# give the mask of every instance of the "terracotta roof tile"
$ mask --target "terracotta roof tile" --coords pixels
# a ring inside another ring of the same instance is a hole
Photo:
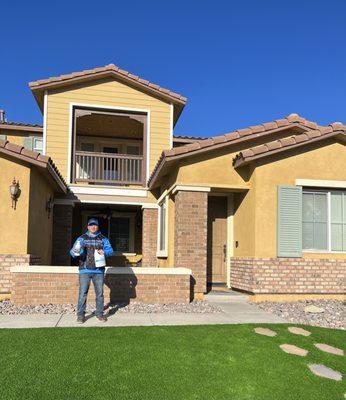
[[[32,128],[43,128],[43,126],[39,124],[34,124],[18,122],[9,121],[5,122],[0,122],[0,130],[2,126],[6,127],[6,125],[13,126],[34,127]]]
[[[168,152],[163,152],[154,169],[148,182],[151,186],[153,181],[158,175],[160,169],[167,158],[185,154],[188,156],[192,155],[197,151],[206,151],[209,147],[212,151],[217,146],[222,146],[231,145],[239,140],[250,140],[259,136],[275,133],[277,129],[285,129],[285,127],[298,127],[303,131],[305,130],[310,139],[325,133],[333,132],[333,130],[340,129],[346,130],[346,126],[341,123],[334,123],[326,127],[319,126],[317,123],[307,120],[294,113],[286,117],[272,122],[263,123],[262,125],[256,125],[234,131],[221,135],[202,140],[197,140],[195,146],[186,145],[174,148]],[[263,151],[269,152],[282,147],[290,146],[296,144],[294,136],[270,142],[266,144],[266,149],[262,148]],[[308,140],[306,136],[302,136],[296,135],[298,141]],[[245,149],[240,155],[247,154]],[[248,154],[253,154],[253,150]],[[254,151],[260,151],[258,149]]]
[[[263,126],[265,130],[266,131],[274,129],[277,129],[278,127],[277,123],[275,122],[267,122],[269,123],[264,123]]]
[[[53,172],[50,172],[54,180],[66,191],[68,190],[67,185],[63,177],[56,166],[53,162],[50,157],[46,156],[34,151],[26,149],[22,146],[17,145],[8,141],[0,140],[0,152],[4,152],[13,156],[14,157],[37,165],[37,161],[38,162],[42,163],[38,165],[48,168],[49,166]]]
[[[233,165],[237,167],[244,164],[253,159],[256,159],[262,156],[269,154],[275,153],[281,149],[284,150],[287,148],[292,148],[300,144],[312,142],[330,137],[340,133],[346,136],[346,126],[341,123],[335,123],[330,125],[333,129],[313,129],[304,133],[284,138],[245,150],[237,154],[233,160]]]
[[[183,104],[186,104],[187,98],[177,93],[161,87],[160,86],[149,81],[141,78],[123,69],[121,69],[113,64],[110,64],[103,67],[99,67],[92,69],[72,73],[35,81],[29,83],[30,88],[33,90],[39,89],[48,85],[52,85],[55,83],[60,83],[71,79],[87,77],[96,76],[101,73],[113,73],[119,76],[121,76],[148,87],[153,90],[163,94],[171,98],[178,101]]]

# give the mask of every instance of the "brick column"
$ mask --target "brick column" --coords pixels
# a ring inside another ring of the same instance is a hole
[[[52,250],[52,265],[70,265],[70,256],[69,252],[72,245],[71,241],[72,231],[73,207],[72,205],[65,205],[55,204],[53,211],[53,219]]]
[[[142,267],[157,267],[158,263],[156,255],[157,251],[157,247],[158,211],[156,208],[143,208],[142,223]]]
[[[195,281],[194,288],[195,297],[199,298],[202,294],[206,292],[207,276],[207,224],[208,196],[208,192],[182,191],[177,191],[175,198],[175,214],[174,257],[174,263],[175,267],[184,267],[192,270],[192,276]]]

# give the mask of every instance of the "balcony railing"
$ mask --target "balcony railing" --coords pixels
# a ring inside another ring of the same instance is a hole
[[[144,180],[142,173],[143,169],[143,156],[141,155],[120,154],[106,153],[100,153],[80,151],[75,151],[75,182],[81,182],[107,184],[120,184],[124,185],[135,184],[143,184]]]

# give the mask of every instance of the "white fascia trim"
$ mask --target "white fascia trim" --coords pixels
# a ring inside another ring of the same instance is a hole
[[[346,181],[334,180],[324,180],[304,179],[296,179],[294,184],[298,186],[317,187],[336,188],[340,188],[345,189],[346,187]]]
[[[173,104],[170,104],[170,136],[169,149],[172,149],[173,147],[173,126],[174,112],[174,108]]]
[[[70,189],[72,193],[76,194],[97,195],[107,195],[111,196],[116,195],[122,196],[145,197],[149,196],[147,190],[137,189],[125,189],[115,188],[103,187],[105,188],[99,187],[93,187],[77,185],[69,185],[69,189]]]
[[[157,209],[160,207],[156,204],[152,203],[145,203],[143,204],[142,205],[142,209]]]
[[[210,192],[212,188],[208,187],[198,186],[177,185],[173,188],[172,193],[174,194],[178,191],[187,191],[204,192]]]
[[[158,197],[157,204],[159,204],[159,206],[167,195],[168,194],[168,190],[167,189],[165,190],[164,191],[159,198]]]
[[[73,121],[73,105],[71,102],[69,105],[69,124],[68,143],[68,158],[67,167],[68,165],[67,172],[68,174],[67,179],[67,183],[71,183],[71,168],[72,146],[72,141]]]
[[[76,203],[91,204],[105,204],[124,205],[130,205],[139,206],[143,208],[156,208],[156,205],[146,204],[147,203],[138,202],[114,201],[109,201],[105,202],[105,200],[91,200],[84,199],[76,201]]]
[[[156,267],[152,268],[138,267],[106,267],[106,274],[119,275],[127,274],[134,275],[192,275],[191,269],[185,268],[160,268]],[[39,273],[46,274],[44,273],[55,274],[78,274],[79,272],[78,267],[64,266],[20,266],[14,266],[10,268],[12,273]]]
[[[48,101],[48,90],[44,91],[44,101],[43,120],[43,154],[46,155],[47,153],[46,147],[47,141],[47,119]]]

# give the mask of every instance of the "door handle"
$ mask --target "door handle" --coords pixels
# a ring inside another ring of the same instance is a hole
[[[224,261],[226,261],[227,253],[227,245],[225,244],[224,243],[223,247]]]

